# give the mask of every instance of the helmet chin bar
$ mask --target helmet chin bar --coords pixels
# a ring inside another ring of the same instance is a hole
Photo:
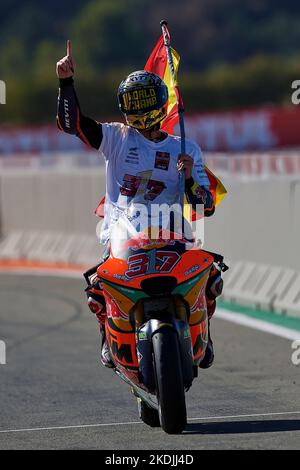
[[[126,119],[127,125],[134,128],[138,130],[157,130],[157,125],[159,130],[160,126],[160,123],[164,120],[167,115],[167,109],[168,108],[164,107],[159,110],[154,110],[143,115],[132,115],[124,114]]]
[[[158,123],[157,123],[151,127],[144,130],[146,130],[150,132],[154,132],[160,130],[161,124],[161,122],[160,122]]]
[[[131,127],[141,132],[146,132],[150,133],[159,131],[161,126],[161,122],[163,121],[161,121],[155,124],[150,127],[135,127],[135,126],[128,123],[126,123]]]
[[[137,131],[143,135],[143,136],[151,141],[155,142],[159,142],[165,139],[165,132],[160,131],[161,123],[158,123],[156,124],[150,128],[146,129],[137,129]]]

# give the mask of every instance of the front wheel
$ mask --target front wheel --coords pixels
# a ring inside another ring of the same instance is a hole
[[[178,336],[176,331],[168,327],[166,327],[154,334],[152,338],[154,361],[157,389],[157,395],[159,406],[159,414],[161,427],[166,433],[173,434],[178,434],[182,432],[186,425],[186,410],[184,386],[182,372]]]

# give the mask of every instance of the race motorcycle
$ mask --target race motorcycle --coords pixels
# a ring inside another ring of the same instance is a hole
[[[164,431],[171,434],[181,433],[186,426],[187,420],[185,393],[191,386],[194,379],[198,374],[198,366],[204,355],[207,343],[208,332],[205,290],[207,281],[214,259],[210,252],[198,249],[189,241],[177,238],[174,233],[170,232],[150,237],[148,231],[138,231],[131,218],[123,213],[115,224],[111,241],[109,258],[96,269],[101,282],[107,306],[106,335],[112,359],[115,365],[114,372],[128,384],[137,398],[140,418],[151,427],[161,426]]]

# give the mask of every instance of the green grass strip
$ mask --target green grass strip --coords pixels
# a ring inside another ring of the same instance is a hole
[[[229,311],[239,313],[247,316],[265,321],[274,324],[286,327],[287,328],[295,330],[300,331],[300,313],[299,318],[273,312],[270,311],[260,310],[250,307],[227,301],[219,299],[218,302],[218,307],[222,308]]]

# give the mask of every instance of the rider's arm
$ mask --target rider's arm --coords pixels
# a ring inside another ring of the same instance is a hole
[[[208,217],[213,215],[215,210],[215,206],[213,197],[209,189],[210,188],[206,186],[202,186],[196,181],[191,177],[185,181],[185,193],[188,201],[192,206],[195,211],[197,211],[197,205],[204,205],[204,217]]]
[[[60,84],[58,99],[57,114],[57,125],[59,129],[67,133],[76,135],[86,144],[96,149],[99,149],[102,139],[102,128],[101,124],[90,118],[83,115],[81,112],[77,96],[75,91],[73,77],[58,80]]]
[[[201,205],[200,216],[203,212],[202,204],[204,207],[204,216],[208,217],[214,215],[215,207],[214,200],[210,188],[210,182],[204,165],[203,156],[200,148],[195,142],[187,141],[187,145],[189,146],[188,152],[193,159],[193,167],[191,176],[185,180],[185,193],[188,201],[192,206],[193,210],[197,211],[197,206]]]

